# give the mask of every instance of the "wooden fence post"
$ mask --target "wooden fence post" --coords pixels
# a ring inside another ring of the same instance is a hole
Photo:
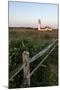
[[[23,64],[25,64],[24,68],[23,69],[23,73],[24,77],[23,75],[24,79],[24,82],[23,83],[24,87],[29,87],[30,85],[30,75],[29,62],[29,52],[28,51],[24,51],[22,55],[23,60]]]

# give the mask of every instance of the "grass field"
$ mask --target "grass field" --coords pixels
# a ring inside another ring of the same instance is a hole
[[[52,41],[58,38],[58,30],[54,30],[50,31],[42,32],[35,30],[23,28],[21,29],[22,28],[17,29],[19,28],[9,28],[9,73],[15,69],[19,64],[22,64],[22,53],[24,50],[28,50],[30,53],[30,57],[32,57],[40,51],[46,47],[51,43],[54,42]],[[45,68],[40,67],[32,77],[31,80],[31,88],[32,86],[34,87],[41,86],[58,85],[58,47],[56,47],[56,48],[47,59],[45,63],[43,64],[45,64],[49,67]],[[13,80],[14,81],[9,82],[9,87],[12,88],[21,87],[21,82],[22,84],[23,80],[22,72],[18,74]],[[31,65],[35,67],[37,63],[37,61],[35,65],[34,63]],[[40,57],[38,60],[41,59]],[[32,71],[32,66],[31,69]],[[21,78],[20,76],[21,73]]]

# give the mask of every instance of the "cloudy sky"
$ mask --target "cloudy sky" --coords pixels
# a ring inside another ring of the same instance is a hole
[[[35,3],[21,2],[19,2],[15,1],[17,2],[12,1],[14,2],[10,1],[8,6],[9,10],[9,27],[37,27],[38,19],[42,20],[41,21],[41,25],[42,27],[45,26],[50,26],[54,28],[57,28],[58,26],[58,5],[54,4],[49,4]]]

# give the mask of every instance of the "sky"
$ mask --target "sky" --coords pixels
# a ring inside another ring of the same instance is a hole
[[[55,28],[58,28],[58,5],[56,4],[48,4],[44,3],[46,4],[42,3],[33,3],[29,2],[31,3],[27,2],[20,2],[14,1],[16,2],[12,1],[9,1],[8,7],[9,11],[9,17],[8,15],[9,19],[9,27],[37,27],[38,23],[38,19],[42,20],[41,21],[41,27],[48,26]]]

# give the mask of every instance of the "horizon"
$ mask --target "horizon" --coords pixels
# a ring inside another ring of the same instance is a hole
[[[58,5],[57,4],[53,4],[39,3],[25,2],[19,2],[13,1],[9,1],[9,27],[28,27],[37,28],[38,23],[38,19],[42,20],[41,21],[41,27],[50,26],[48,27],[54,28],[58,28]]]

